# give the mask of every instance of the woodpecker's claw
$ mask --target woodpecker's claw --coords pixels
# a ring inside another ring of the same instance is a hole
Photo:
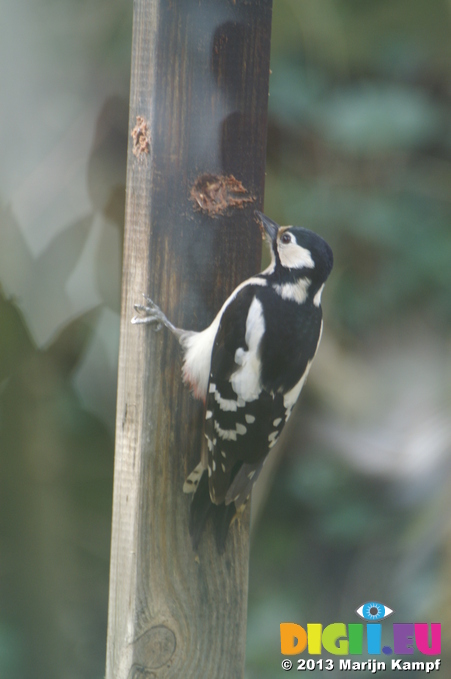
[[[142,294],[147,304],[145,305],[135,303],[134,308],[140,315],[134,316],[131,320],[132,324],[155,324],[154,331],[157,332],[161,330],[163,326],[169,329],[179,340],[183,332],[182,330],[175,327],[167,318],[160,308],[155,304],[151,298],[144,294]]]
[[[150,324],[155,323],[156,325],[154,329],[156,333],[164,326],[171,327],[170,323],[159,307],[155,304],[151,298],[143,294],[143,296],[147,303],[146,305],[138,304],[134,304],[134,309],[140,314],[145,314],[143,315],[138,315],[133,317],[131,321],[134,324]]]

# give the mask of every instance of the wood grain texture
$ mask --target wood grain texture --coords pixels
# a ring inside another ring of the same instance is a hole
[[[261,234],[252,212],[262,207],[264,178],[271,14],[271,0],[135,0],[127,187],[118,396],[106,679],[202,678],[231,679],[243,677],[247,602],[249,516],[231,528],[225,555],[219,556],[209,527],[202,539],[197,560],[188,536],[189,497],[182,493],[183,479],[198,461],[203,431],[202,403],[196,402],[181,383],[181,351],[175,340],[163,331],[155,334],[149,327],[130,325],[134,305],[146,291],[160,306],[174,324],[199,331],[209,324],[220,306],[237,284],[260,269]],[[205,174],[236,177],[252,199],[211,215],[192,200],[191,190],[198,178]],[[149,140],[136,149],[137,132],[131,137],[138,119]]]

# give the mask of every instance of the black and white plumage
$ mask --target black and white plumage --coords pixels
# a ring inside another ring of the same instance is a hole
[[[212,515],[219,550],[223,551],[229,525],[235,515],[243,510],[266,457],[276,442],[299,396],[319,344],[322,331],[321,294],[333,264],[332,250],[321,237],[302,227],[281,227],[258,211],[271,250],[271,264],[266,270],[240,284],[225,302],[210,326],[201,332],[186,331],[174,327],[149,297],[145,306],[135,305],[141,314],[133,319],[133,323],[155,323],[165,326],[177,336],[184,352],[183,375],[196,396],[205,401],[205,433],[206,445],[199,464],[184,483],[184,492],[194,493],[191,509],[190,530],[196,549],[208,516]]]

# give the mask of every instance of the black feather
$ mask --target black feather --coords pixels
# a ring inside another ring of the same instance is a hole
[[[211,512],[213,506],[210,499],[207,474],[204,472],[200,480],[197,488],[192,500],[190,509],[189,532],[192,539],[193,548],[197,550],[202,533],[204,529],[208,517]]]
[[[225,503],[218,505],[213,504],[210,499],[207,474],[205,471],[200,480],[192,501],[190,511],[189,530],[192,541],[193,547],[197,552],[201,536],[205,528],[206,522],[210,517],[212,521],[217,549],[220,554],[224,553],[226,540],[230,524],[236,512],[235,504],[225,505]]]

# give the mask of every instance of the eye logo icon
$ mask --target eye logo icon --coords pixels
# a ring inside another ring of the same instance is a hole
[[[394,612],[392,609],[378,602],[371,601],[364,604],[359,607],[356,611],[357,614],[365,620],[371,622],[375,622],[380,621],[386,618]]]

